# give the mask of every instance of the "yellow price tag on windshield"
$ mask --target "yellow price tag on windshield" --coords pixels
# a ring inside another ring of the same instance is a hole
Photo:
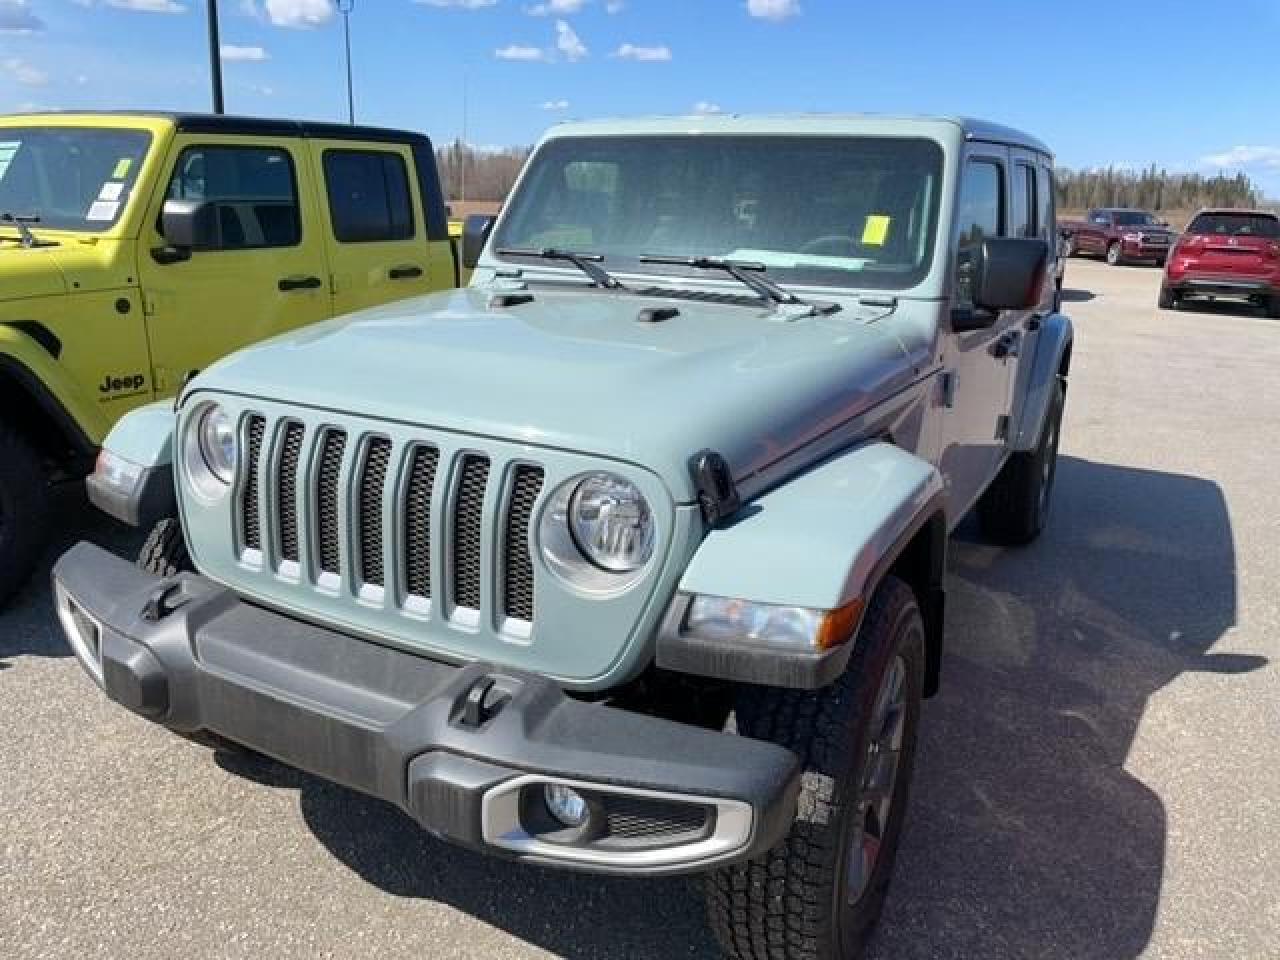
[[[862,245],[875,246],[884,246],[889,228],[891,224],[891,217],[885,215],[873,214],[867,216],[861,241]]]
[[[132,158],[126,157],[118,160],[113,170],[111,179],[122,180],[127,177],[132,164]]]

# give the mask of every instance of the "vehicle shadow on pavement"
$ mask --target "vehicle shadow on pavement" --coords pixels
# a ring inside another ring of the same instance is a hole
[[[0,612],[0,673],[7,668],[12,658],[24,655],[51,657],[71,656],[72,652],[55,621],[49,572],[60,555],[81,540],[89,540],[130,559],[137,553],[145,534],[116,522],[89,504],[81,483],[69,483],[57,487],[52,494],[53,535],[32,577]]]
[[[1108,465],[1064,456],[1060,461],[1053,516],[1041,541],[1017,551],[975,543],[966,525],[953,544],[942,693],[925,708],[912,805],[892,891],[873,954],[877,958],[969,957],[1134,958],[1149,942],[1159,901],[1167,837],[1163,801],[1123,767],[1149,698],[1186,671],[1243,673],[1266,665],[1266,658],[1208,652],[1236,618],[1235,550],[1226,504],[1218,485],[1203,479]]]
[[[1176,312],[1235,317],[1267,318],[1266,312],[1263,308],[1243,301],[1225,300],[1191,299],[1180,301]]]
[[[1062,457],[1053,519],[1044,537],[1031,548],[1008,550],[982,545],[965,526],[954,541],[943,693],[926,707],[911,811],[887,912],[871,952],[872,958],[1134,958],[1150,939],[1160,895],[1167,823],[1161,798],[1123,768],[1148,698],[1186,671],[1245,672],[1265,665],[1265,658],[1208,652],[1236,617],[1235,554],[1229,519],[1221,490],[1204,480]],[[715,945],[705,923],[696,879],[640,881],[585,877],[493,860],[434,841],[394,808],[258,758],[218,754],[225,769],[299,792],[302,814],[317,838],[346,866],[388,893],[446,903],[545,950],[567,957],[714,957]]]
[[[1096,294],[1087,290],[1074,288],[1064,287],[1061,293],[1061,301],[1064,303],[1069,303],[1088,302],[1096,299]]]

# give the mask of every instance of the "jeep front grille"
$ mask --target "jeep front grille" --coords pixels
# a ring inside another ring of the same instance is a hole
[[[428,439],[394,440],[373,430],[352,432],[328,426],[310,426],[290,417],[273,421],[255,412],[246,417],[247,448],[236,522],[240,543],[266,567],[312,588],[331,591],[341,583],[361,597],[420,611],[443,588],[449,608],[494,615],[494,622],[533,622],[535,593],[530,538],[536,504],[545,484],[543,467],[523,462],[496,463],[483,453],[462,450],[442,459],[439,447]],[[497,580],[486,588],[485,555],[493,557]]]

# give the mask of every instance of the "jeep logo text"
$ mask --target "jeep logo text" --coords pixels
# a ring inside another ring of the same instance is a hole
[[[145,383],[145,376],[141,374],[128,375],[121,377],[114,377],[108,374],[99,386],[99,392],[104,394],[125,391],[135,392],[141,389]]]

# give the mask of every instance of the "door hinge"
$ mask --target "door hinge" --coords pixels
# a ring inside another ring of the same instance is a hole
[[[940,402],[943,407],[949,409],[954,407],[957,382],[957,376],[955,371],[949,370],[944,370],[941,375],[940,382]]]
[[[155,304],[153,296],[144,293],[141,298],[142,302],[144,316],[154,316],[156,312]]]
[[[1005,441],[1009,438],[1010,424],[1011,419],[1009,415],[1000,415],[997,420],[995,436],[995,439],[999,441]]]
[[[332,271],[329,275],[329,292],[331,296],[338,294],[338,286],[336,276]]]

